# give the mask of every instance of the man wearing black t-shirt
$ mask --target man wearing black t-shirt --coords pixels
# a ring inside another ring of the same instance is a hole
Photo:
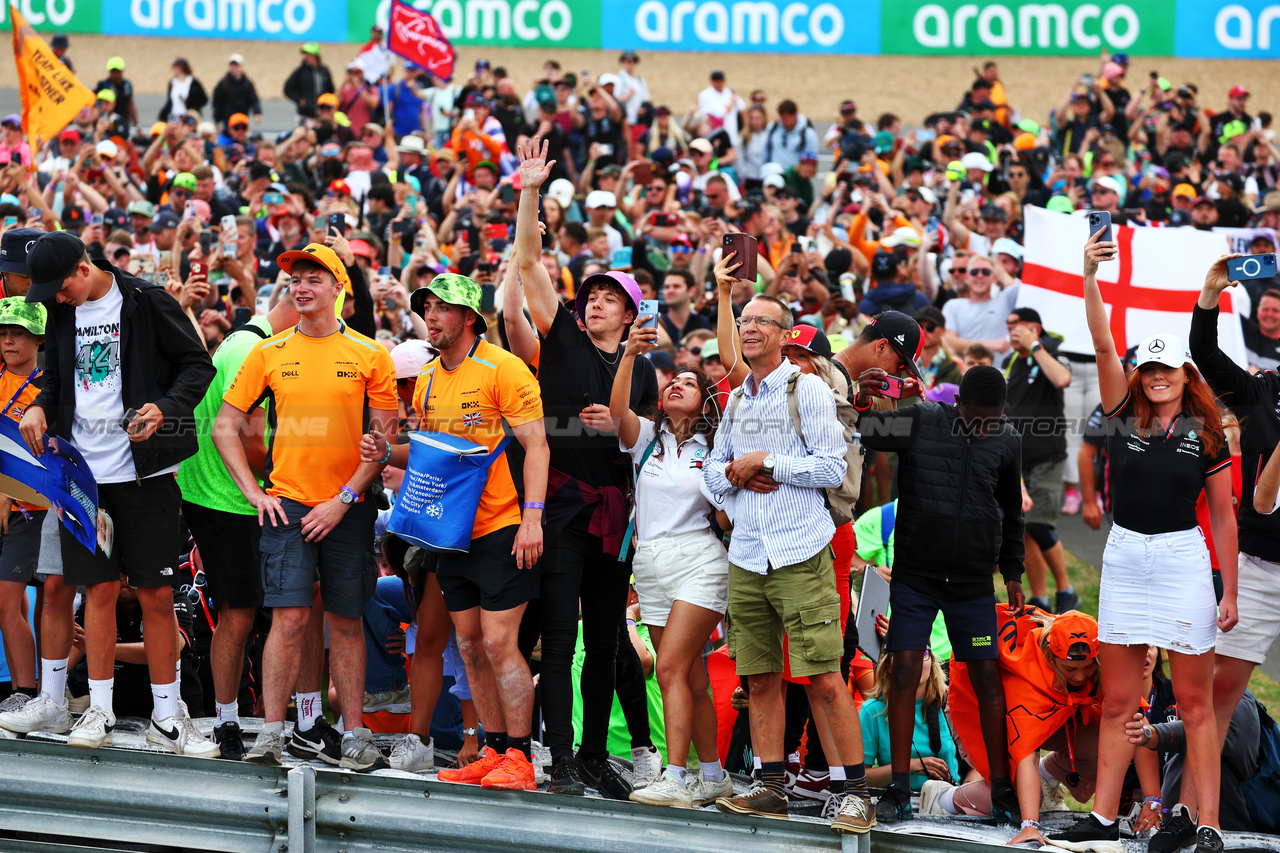
[[[606,738],[614,691],[617,644],[627,599],[630,564],[617,559],[627,518],[630,467],[619,447],[607,404],[621,356],[621,341],[638,312],[639,288],[631,277],[616,271],[585,276],[576,296],[577,319],[559,301],[555,287],[541,260],[541,241],[537,225],[538,188],[549,178],[546,141],[518,145],[522,189],[517,217],[516,254],[530,314],[541,338],[539,375],[552,468],[548,480],[546,549],[541,568],[542,707],[553,761],[551,791],[582,795],[583,779],[607,798],[627,799],[632,787],[613,770],[608,760]],[[583,709],[581,747],[574,761],[573,751],[571,666],[581,612],[585,659],[581,679]],[[637,359],[630,396],[637,411],[656,409],[659,388],[651,362]]]
[[[1057,588],[1056,610],[1061,613],[1073,609],[1079,603],[1067,575],[1064,550],[1055,530],[1063,496],[1063,475],[1066,450],[1064,389],[1071,383],[1070,364],[1058,356],[1056,340],[1045,334],[1038,311],[1026,307],[1015,309],[1007,319],[1010,343],[1014,351],[1007,366],[1008,396],[1006,413],[1022,435],[1022,472],[1025,486],[1035,505],[1026,515],[1026,570],[1032,593],[1027,602],[1049,610],[1045,568],[1052,570]]]

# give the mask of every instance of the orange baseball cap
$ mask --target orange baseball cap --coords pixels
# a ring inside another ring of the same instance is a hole
[[[277,257],[277,265],[287,273],[291,273],[292,265],[299,260],[306,260],[318,263],[331,272],[341,285],[346,293],[353,293],[353,287],[345,266],[332,248],[318,243],[310,243],[301,250],[295,250],[284,252]]]
[[[234,127],[238,124],[249,125],[249,117],[243,113],[237,113],[230,116],[228,123],[228,127]]]
[[[1031,150],[1036,147],[1037,141],[1035,134],[1024,132],[1017,135],[1014,140],[1014,145],[1016,150],[1023,151]]]
[[[1195,200],[1198,195],[1195,188],[1191,184],[1185,183],[1181,183],[1174,187],[1172,194],[1173,198],[1181,196]]]
[[[1097,621],[1092,617],[1079,611],[1073,610],[1057,616],[1047,629],[1048,643],[1051,652],[1059,659],[1077,661],[1091,660],[1097,657],[1099,650]],[[1088,648],[1084,654],[1071,654],[1070,650],[1079,644],[1083,644]]]
[[[937,150],[942,150],[950,144],[959,144],[959,140],[954,136],[947,134],[942,134],[937,137],[935,141],[935,146]]]
[[[320,95],[317,99],[317,106],[330,106],[337,108],[339,104],[339,100],[336,94],[332,93],[326,93]]]

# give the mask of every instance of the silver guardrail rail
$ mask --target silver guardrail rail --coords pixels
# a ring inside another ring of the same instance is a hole
[[[994,853],[1002,848],[954,839],[875,831],[868,836],[840,836],[816,820],[753,819],[705,810],[682,810],[530,792],[502,791],[423,780],[296,767],[288,769],[124,750],[87,751],[58,744],[0,740],[0,831],[57,836],[61,842],[0,839],[0,849],[97,853],[94,842],[172,847],[228,853],[346,853],[450,851],[473,853],[666,853],[670,850],[745,853],[824,851],[911,853],[934,851]]]

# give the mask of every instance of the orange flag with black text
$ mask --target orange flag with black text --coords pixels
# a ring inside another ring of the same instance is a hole
[[[71,123],[80,110],[95,103],[96,97],[53,53],[47,44],[24,19],[16,7],[10,6],[14,52],[23,109],[23,125],[32,151],[36,152],[42,144],[53,138]]]

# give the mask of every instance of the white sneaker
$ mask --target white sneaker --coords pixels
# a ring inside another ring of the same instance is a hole
[[[924,815],[928,814],[941,815],[946,813],[939,804],[940,799],[945,792],[953,787],[950,783],[942,780],[927,780],[923,785],[920,792],[920,805],[918,813]]]
[[[629,796],[630,801],[651,805],[681,808],[693,808],[692,785],[699,777],[692,774],[685,778],[689,787],[683,786],[672,771],[665,769],[659,779],[644,787],[636,787]]]
[[[551,766],[553,762],[550,748],[535,740],[531,744],[532,756],[531,760],[534,770],[534,782],[539,785],[550,780],[550,777],[544,768]]]
[[[220,748],[216,743],[205,738],[199,731],[191,719],[187,707],[183,701],[178,700],[179,714],[159,721],[152,716],[146,738],[148,744],[160,746],[176,754],[200,758],[216,758],[220,756]]]
[[[69,746],[94,749],[112,745],[112,734],[116,721],[114,713],[94,704],[85,712],[70,731],[68,742]]]
[[[644,788],[658,781],[663,773],[663,769],[660,754],[654,746],[632,748],[633,764],[634,788]]]
[[[363,707],[364,713],[374,713],[380,711],[389,711],[393,713],[411,713],[410,691],[406,688],[402,690],[393,690],[364,693]]]
[[[431,738],[424,744],[417,734],[409,734],[395,744],[391,751],[389,759],[391,769],[409,772],[421,772],[430,770],[434,768],[434,742]]]
[[[1064,801],[1063,788],[1057,781],[1049,782],[1042,777],[1040,781],[1042,793],[1040,812],[1065,811],[1069,810]]]
[[[55,733],[65,733],[70,727],[70,716],[66,705],[59,705],[46,695],[42,693],[30,699],[20,694],[14,694],[5,701],[5,706],[17,697],[23,701],[16,709],[6,708],[0,704],[0,727],[16,733],[46,732]]]
[[[692,781],[689,785],[694,807],[701,807],[713,804],[719,799],[734,796],[733,784],[727,773],[718,781],[711,781],[703,778],[700,771],[691,771]]]

